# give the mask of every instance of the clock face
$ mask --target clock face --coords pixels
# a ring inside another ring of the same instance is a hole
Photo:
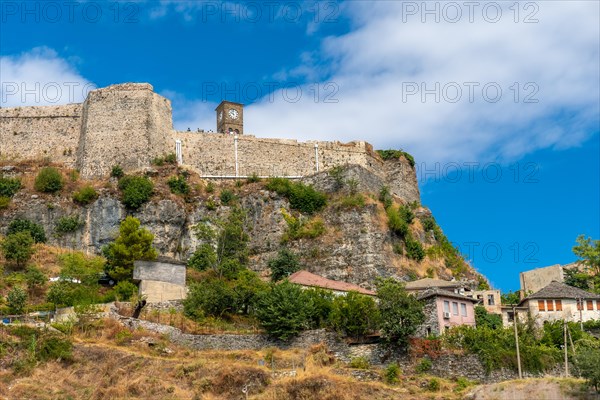
[[[238,111],[234,109],[230,109],[228,112],[229,117],[234,120],[238,118]]]
[[[218,117],[219,122],[222,121],[223,117],[223,112],[221,112],[223,111],[219,112]]]

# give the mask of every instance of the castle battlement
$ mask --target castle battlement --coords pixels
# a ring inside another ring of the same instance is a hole
[[[341,165],[357,164],[379,176],[390,188],[392,192],[410,201],[420,201],[414,169],[404,160],[383,161],[366,141],[357,141],[348,143],[265,138],[243,134],[243,105],[224,101],[216,110],[217,125],[222,133],[181,132],[173,129],[171,102],[154,92],[152,85],[145,83],[124,83],[94,90],[89,93],[84,103],[55,106],[44,106],[5,108],[0,109],[0,160],[6,161],[48,158],[80,170],[82,178],[106,177],[114,165],[120,164],[126,171],[134,171],[149,166],[154,158],[176,152],[182,165],[206,177],[231,177],[255,174],[262,176],[306,176]]]

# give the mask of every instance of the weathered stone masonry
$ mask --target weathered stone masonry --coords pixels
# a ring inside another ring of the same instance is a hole
[[[72,104],[61,106],[4,108],[0,110],[0,160],[48,159],[79,169],[83,178],[103,177],[109,174],[112,166],[119,164],[127,171],[134,171],[149,166],[153,158],[175,151],[175,140],[181,141],[183,165],[205,176],[244,176],[256,173],[262,176],[308,176],[320,171],[327,170],[339,165],[353,164],[360,165],[379,177],[388,185],[393,193],[410,201],[419,201],[419,193],[414,170],[405,160],[383,161],[373,150],[371,145],[363,141],[347,143],[331,142],[299,142],[294,140],[257,138],[249,135],[232,136],[227,134],[180,132],[173,130],[170,100],[154,93],[152,85],[127,83],[91,91],[83,104]],[[235,153],[237,143],[237,170]]]

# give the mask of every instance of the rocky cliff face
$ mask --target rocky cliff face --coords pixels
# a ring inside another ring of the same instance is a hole
[[[326,233],[316,238],[292,240],[285,244],[300,256],[306,269],[329,278],[347,281],[371,288],[375,278],[391,276],[400,279],[425,275],[428,268],[439,277],[451,277],[451,272],[444,267],[443,262],[427,258],[419,263],[393,252],[393,237],[387,226],[387,218],[383,206],[376,198],[383,182],[360,166],[349,166],[343,170],[341,177],[335,179],[328,173],[321,173],[306,179],[315,187],[330,194],[331,199],[327,208],[319,214],[326,228]],[[25,188],[17,193],[8,209],[0,210],[0,234],[5,234],[8,224],[16,217],[27,218],[43,226],[51,243],[96,254],[117,235],[120,221],[129,213],[139,219],[144,227],[155,235],[154,244],[160,254],[186,261],[199,244],[193,233],[193,226],[205,218],[226,215],[231,208],[220,204],[216,192],[196,197],[190,202],[185,202],[178,196],[159,192],[138,211],[130,212],[120,203],[115,181],[102,183],[97,200],[87,206],[79,206],[73,203],[67,189],[55,196],[39,194]],[[281,210],[290,210],[288,200],[267,189],[259,182],[236,187],[230,183],[229,187],[236,192],[240,205],[247,211],[247,229],[250,235],[251,268],[266,277],[269,273],[267,263],[279,250],[288,226]],[[357,190],[364,193],[365,205],[358,207],[343,207],[335,199],[339,183],[354,179],[357,183]],[[75,232],[59,237],[54,234],[58,221],[64,216],[79,216],[84,225]],[[430,232],[424,232],[417,217],[411,228],[413,236],[427,247],[435,242]],[[428,215],[428,209],[416,209],[416,214]],[[27,171],[13,171],[13,175],[27,176]],[[207,207],[207,202],[214,202],[216,207]],[[470,268],[467,275],[476,276]]]

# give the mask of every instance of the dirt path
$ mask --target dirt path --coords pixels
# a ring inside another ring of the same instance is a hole
[[[541,378],[539,379],[529,379],[509,381],[486,385],[479,386],[474,389],[465,396],[465,400],[574,400],[600,400],[600,395],[592,393],[585,388],[583,380],[571,378]]]

